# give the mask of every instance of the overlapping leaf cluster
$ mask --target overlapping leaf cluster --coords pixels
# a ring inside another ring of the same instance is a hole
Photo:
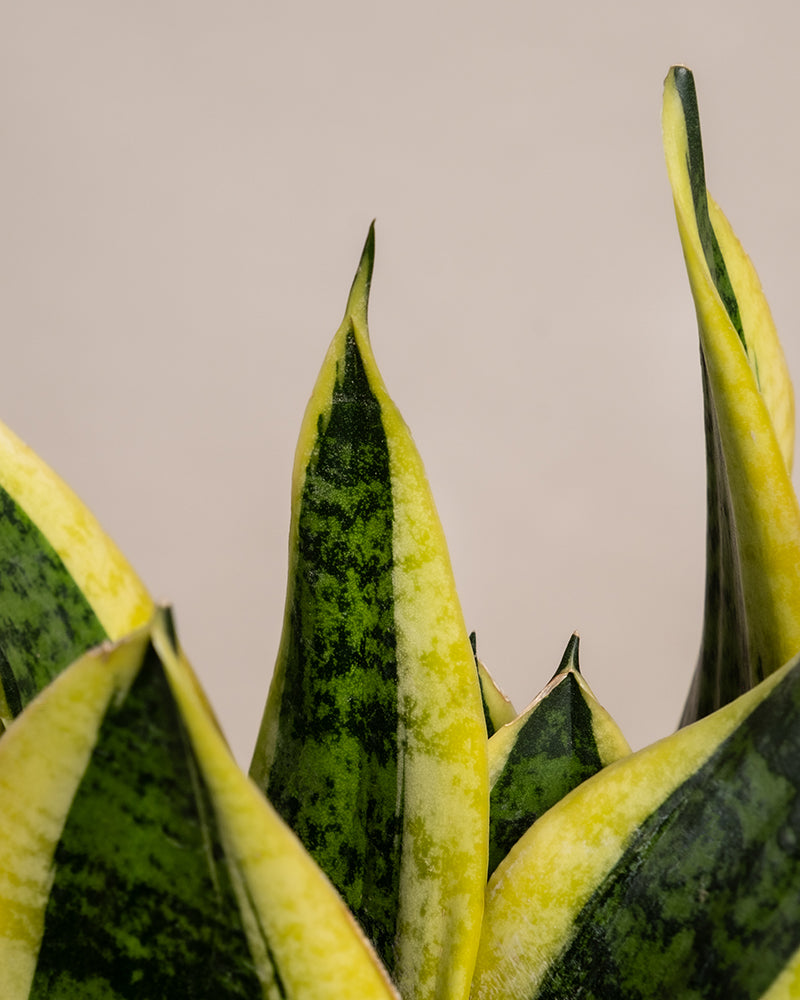
[[[0,428],[0,822],[0,995],[6,1000],[37,998],[292,998],[296,1000],[521,1000],[525,998],[800,997],[800,537],[800,512],[790,480],[794,417],[791,385],[771,317],[752,266],[706,188],[693,78],[677,67],[666,80],[663,122],[668,171],[699,324],[708,470],[707,607],[700,658],[679,732],[634,755],[582,677],[574,635],[554,676],[526,710],[517,715],[477,658],[462,618],[443,535],[418,453],[375,365],[366,322],[375,240],[371,229],[341,323],[324,363],[303,422],[294,470],[288,587],[283,635],[249,779],[237,767],[181,649],[169,609],[155,608],[140,581],[79,500],[12,433]]]

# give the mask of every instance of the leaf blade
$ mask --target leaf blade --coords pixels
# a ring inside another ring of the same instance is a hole
[[[478,676],[484,715],[489,738],[500,728],[514,719],[517,714],[509,699],[497,684],[485,665],[477,656],[475,632],[470,637]]]
[[[366,929],[405,997],[466,996],[479,930],[486,859],[487,794],[485,728],[474,661],[457,598],[445,542],[419,455],[378,371],[370,345],[366,313],[374,244],[371,229],[341,324],[327,355],[303,422],[295,463],[288,594],[283,636],[251,773],[333,880]],[[372,876],[383,871],[400,874],[386,891]],[[337,541],[330,562],[319,561],[319,545]],[[314,505],[322,498],[335,521],[322,522]],[[333,823],[330,804],[338,799],[350,804]],[[327,787],[321,812],[319,775],[324,771]],[[382,470],[365,484],[362,470],[378,468]],[[319,478],[319,470],[329,456],[334,464]],[[354,877],[341,878],[342,858]],[[353,405],[349,416],[339,415],[336,408]],[[432,916],[425,922],[417,918],[421,907]],[[332,426],[337,434],[335,443],[326,438]],[[375,778],[375,761],[385,768]],[[303,524],[316,530],[304,537]]]
[[[86,650],[108,638],[117,639],[145,624],[153,613],[153,602],[127,561],[85,506],[63,481],[4,425],[0,424],[0,689],[0,719],[7,725],[44,686]]]
[[[165,665],[170,683],[186,724],[216,811],[239,904],[266,997],[277,995],[296,1000],[399,1000],[382,966],[338,894],[299,841],[253,784],[239,769],[209,713],[188,663],[162,623],[156,623],[153,640]]]
[[[476,970],[473,999],[568,996],[580,979],[584,996],[690,995],[696,989],[697,962],[705,962],[702,996],[732,996],[728,959],[748,947],[758,955],[757,962],[733,962],[750,984],[742,995],[758,996],[792,961],[800,939],[797,916],[797,868],[790,843],[780,844],[765,830],[789,822],[800,781],[795,754],[800,714],[800,664],[789,663],[756,688],[703,720],[613,765],[581,785],[535,824],[509,855],[490,884],[485,929]],[[720,936],[743,915],[764,904],[777,923],[753,918],[745,933],[734,929],[727,945],[711,950],[704,920]],[[782,880],[779,892],[770,883],[757,894],[747,879],[760,864],[768,873],[771,865]],[[733,813],[748,831],[740,846],[718,834]],[[734,902],[715,908],[713,881],[718,865],[726,880],[726,891]],[[753,775],[763,752],[773,779],[765,797]],[[679,913],[672,935],[662,940],[650,924]],[[638,908],[652,890],[659,897],[658,909],[648,909],[646,921]],[[767,961],[772,935],[784,935],[784,949],[775,948]],[[680,851],[669,841],[671,831],[686,839]],[[701,864],[693,864],[690,846],[696,842]],[[596,906],[610,899],[611,910],[599,915]],[[657,854],[660,846],[671,860],[667,866]],[[606,926],[613,941],[603,939]]]
[[[572,635],[556,674],[525,711],[489,739],[490,821],[489,873],[490,877],[515,843],[535,821],[580,783],[614,761],[630,753],[630,748],[620,730],[599,703],[581,674],[578,663],[578,635]]]
[[[5,808],[0,831],[0,974],[3,978],[3,995],[12,1000],[28,998],[44,927],[44,914],[52,878],[51,863],[75,790],[90,757],[107,706],[114,694],[124,690],[135,675],[148,636],[141,634],[131,639],[112,661],[105,651],[88,654],[66,671],[9,727],[0,743],[0,793]],[[42,744],[49,743],[52,754],[41,753]]]
[[[680,236],[698,319],[706,417],[707,458],[709,471],[706,609],[701,657],[681,722],[686,723],[722,705],[785,663],[800,649],[800,579],[795,569],[800,561],[800,511],[789,475],[793,442],[793,396],[781,349],[755,272],[716,204],[707,196],[694,82],[689,69],[673,67],[665,83],[663,117],[664,147]]]
[[[282,997],[291,1000],[397,1000],[385,973],[328,880],[234,762],[190,668],[176,648],[170,621],[161,613],[151,626],[115,645],[90,652],[65,671],[14,721],[0,747],[0,783],[5,816],[0,828],[0,991],[5,999],[160,996],[193,998]]]

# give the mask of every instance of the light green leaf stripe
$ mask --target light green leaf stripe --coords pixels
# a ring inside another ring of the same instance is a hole
[[[694,686],[684,717],[685,722],[712,710],[786,663],[800,648],[800,511],[790,478],[794,416],[793,397],[783,355],[756,273],[717,205],[707,196],[693,77],[685,67],[674,67],[665,81],[663,116],[664,147],[680,236],[697,314],[703,365],[709,471],[709,529],[704,642]]]
[[[795,1000],[800,994],[800,948],[794,954],[785,967],[769,988],[762,995],[761,1000]]]
[[[153,610],[152,602],[133,570],[81,501],[44,463],[7,428],[0,423],[0,724],[10,722],[57,674],[88,649],[109,638],[116,639],[147,622]]]
[[[36,454],[5,426],[0,423],[0,486],[22,509],[48,540],[90,605],[108,636],[116,640],[148,622],[154,611],[152,600],[127,560],[80,499]]]
[[[13,723],[0,746],[0,794],[4,806],[0,831],[0,995],[5,1000],[71,1000],[75,997],[132,998],[143,996],[225,1000],[261,995],[272,1000],[398,1000],[384,971],[330,883],[233,760],[186,661],[176,649],[168,615],[160,613],[153,625],[116,645],[92,651],[61,674]]]
[[[111,700],[123,698],[139,668],[150,637],[146,628],[131,636],[123,645],[92,651],[56,678],[8,729],[0,742],[0,800],[3,809],[0,824],[0,995],[6,1000],[28,1000],[44,928],[44,915],[53,878],[52,860],[76,789],[88,764],[104,715]]]
[[[488,815],[486,733],[477,674],[455,587],[444,537],[418,453],[377,369],[367,331],[367,301],[372,270],[373,236],[370,232],[342,322],[327,355],[303,421],[295,462],[287,607],[281,645],[251,771],[367,926],[376,912],[383,914],[372,938],[405,1000],[457,1000],[467,995],[479,932],[485,882]],[[387,879],[369,888],[374,872],[397,851]],[[336,809],[337,802],[353,802],[352,809]]]
[[[395,614],[399,670],[398,698],[401,715],[400,742],[403,749],[403,839],[397,980],[403,998],[426,997],[449,1000],[467,996],[480,928],[487,861],[488,786],[485,725],[472,654],[455,587],[444,537],[419,456],[398,412],[379,382],[375,393],[383,396],[384,419],[390,446],[395,517],[393,544],[395,559]]]
[[[65,814],[58,816],[59,836],[38,857],[49,862],[47,896],[38,948],[27,952],[36,956],[29,1000],[72,1000],[77,996],[121,1000],[138,996],[168,996],[173,1000],[250,1000],[259,989],[227,871],[207,793],[169,691],[162,666],[149,643],[131,641],[90,654],[65,673],[91,689],[93,677],[84,664],[104,666],[106,675],[130,683],[107,701],[99,727],[95,716],[87,727],[93,746],[86,760],[80,744],[54,746],[49,732],[59,732],[72,707],[62,684],[43,693],[49,722],[31,756],[45,765],[64,764],[55,754],[66,749],[66,761],[84,765],[81,774],[72,773],[64,785],[72,795]],[[39,833],[50,802],[41,799],[41,786],[32,783],[4,801],[4,807],[28,818],[28,828]],[[30,734],[30,717],[23,712],[8,735]],[[18,850],[8,870],[12,878],[30,866]]]

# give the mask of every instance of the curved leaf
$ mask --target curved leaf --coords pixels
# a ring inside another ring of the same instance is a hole
[[[44,930],[44,916],[53,880],[53,859],[76,789],[89,762],[105,712],[113,698],[123,696],[139,669],[149,637],[144,629],[113,651],[106,649],[91,652],[62,674],[9,728],[0,743],[0,796],[3,812],[0,835],[0,993],[8,1000],[28,999]]]
[[[116,639],[146,623],[153,611],[152,601],[126,560],[101,528],[94,517],[63,481],[7,428],[0,424],[0,721],[7,723],[60,671],[88,649],[106,639]]]
[[[781,348],[756,273],[718,207],[707,194],[693,74],[684,67],[673,67],[665,83],[663,118],[664,145],[681,241],[698,319],[705,408],[708,475],[708,521],[706,607],[700,659],[682,721],[689,722],[732,700],[788,661],[800,648],[800,509],[790,480],[794,416],[793,394]]]
[[[13,723],[0,745],[0,789],[5,817],[0,827],[0,993],[5,1000],[156,997],[227,1000],[259,996],[312,1000],[398,1000],[383,970],[337,894],[304,849],[235,764],[185,660],[177,650],[169,619],[161,613],[152,625],[120,643],[90,652],[61,674]]]

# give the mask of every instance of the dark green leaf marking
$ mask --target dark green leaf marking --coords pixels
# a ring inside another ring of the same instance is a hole
[[[578,637],[573,635],[556,676],[563,671],[564,677],[535,708],[520,731],[503,770],[492,788],[490,800],[489,876],[493,873],[510,849],[540,815],[602,767],[593,730],[592,714],[572,669],[567,669]]]
[[[477,673],[482,705],[483,713],[487,731],[487,736],[490,737],[498,730],[492,717],[490,708],[485,695],[483,679],[478,664],[476,638],[476,634],[473,630],[469,635],[470,646],[471,645]]]
[[[703,635],[698,663],[681,719],[681,726],[696,721],[749,690],[763,678],[762,665],[753,661],[750,648],[734,513],[715,405],[701,349],[707,472],[707,528],[705,605]],[[717,238],[709,217],[699,114],[693,74],[687,68],[677,67],[674,72],[675,85],[682,104],[687,134],[687,165],[699,235],[707,266],[730,319],[746,352],[748,348],[737,301]],[[757,363],[754,374],[758,385]]]
[[[95,614],[58,555],[39,529],[6,491],[0,488],[0,679],[11,713],[16,715],[62,670],[87,650],[105,640],[107,635]]]
[[[738,304],[727,270],[722,252],[709,217],[699,112],[693,74],[684,67],[676,67],[674,73],[675,84],[683,109],[687,133],[687,166],[700,239],[709,271],[731,321],[746,351],[747,347]]]
[[[698,998],[705,1000],[754,1000],[762,995],[800,944],[800,669],[797,665],[698,771],[637,829],[625,853],[580,914],[571,944],[551,969],[537,997],[552,1000],[569,997],[573,1000],[651,1000],[655,997]]]
[[[681,727],[702,718],[748,691],[764,677],[761,664],[751,664],[747,622],[735,524],[725,459],[720,440],[717,418],[704,359],[701,351],[707,474],[707,524],[705,597],[702,642],[697,666],[680,721]]]
[[[388,450],[380,406],[369,385],[353,332],[347,336],[343,365],[338,373],[328,420],[320,419],[318,439],[307,469],[299,510],[295,577],[290,605],[288,647],[275,757],[266,793],[341,893],[391,972],[397,907],[401,827],[398,754],[397,673],[392,574],[393,509]]]
[[[124,704],[110,709],[102,725],[96,748],[75,797],[55,857],[55,879],[45,916],[45,930],[31,994],[32,1000],[73,1000],[77,997],[136,1000],[248,1000],[261,995],[229,877],[210,799],[158,658],[151,648]]]

